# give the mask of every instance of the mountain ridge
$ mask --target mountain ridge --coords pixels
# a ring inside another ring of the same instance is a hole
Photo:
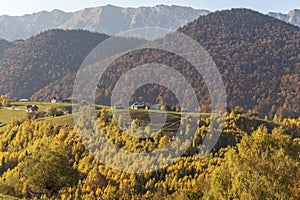
[[[52,11],[41,11],[36,13],[23,15],[24,16],[0,16],[0,38],[1,38],[11,41],[19,39],[25,39],[44,31],[52,29],[62,29],[66,30],[73,29],[80,29],[112,35],[135,28],[152,27],[160,27],[175,30],[191,21],[196,20],[199,16],[209,14],[207,10],[194,9],[190,7],[158,5],[153,7],[123,8],[111,5],[103,6],[88,8],[73,12],[66,12],[56,9]]]
[[[269,12],[268,15],[276,18],[286,22],[294,25],[300,27],[300,9],[294,9],[290,11],[286,14],[285,14],[278,12]]]
[[[195,9],[190,7],[175,5],[168,6],[163,4],[150,7],[143,6],[139,7],[120,7],[108,4],[109,5],[87,8],[71,12],[67,12],[57,9],[50,11],[42,11],[30,14],[26,14],[21,16],[14,16],[4,15],[0,16],[0,38],[10,41],[22,39],[26,39],[43,31],[54,29],[61,29],[65,30],[76,29],[81,29],[94,32],[104,33],[109,35],[113,35],[132,29],[146,27],[160,27],[175,30],[195,20],[199,17],[211,13],[211,11],[203,9]],[[300,9],[294,9],[285,14],[278,12],[269,12],[268,15],[300,27]],[[108,17],[107,12],[110,16],[114,16],[114,18]]]

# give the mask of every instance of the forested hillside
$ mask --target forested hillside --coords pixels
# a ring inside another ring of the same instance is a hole
[[[300,120],[287,119],[270,122],[247,117],[231,112],[226,119],[221,137],[216,147],[210,155],[200,158],[198,154],[200,146],[207,132],[210,121],[208,116],[203,116],[199,118],[197,131],[194,141],[184,156],[177,158],[173,164],[157,171],[142,173],[128,173],[112,169],[103,165],[86,150],[77,133],[80,127],[76,128],[55,126],[27,118],[23,120],[13,120],[6,130],[0,133],[0,193],[31,199],[155,199],[217,199],[254,199],[279,199],[283,200],[300,198],[299,182],[300,172],[299,168],[300,128]],[[131,152],[149,152],[157,148],[163,147],[173,138],[165,131],[160,131],[154,134],[153,139],[141,140],[130,136],[118,128],[109,111],[103,108],[94,126],[103,129],[106,136],[116,145]],[[104,145],[103,141],[99,139],[90,141],[87,145]],[[114,152],[109,152],[107,159],[111,159]],[[147,126],[143,129],[139,129],[139,133],[147,131]],[[86,119],[82,118],[80,124],[84,124]],[[125,162],[123,159],[116,162]]]
[[[0,57],[1,57],[3,53],[4,53],[6,49],[13,46],[13,43],[11,43],[5,40],[1,39],[0,42]]]
[[[74,31],[53,30],[42,33],[25,41],[19,41],[11,48],[6,49],[1,59],[0,74],[1,93],[5,94],[9,93],[13,99],[16,98],[30,98],[37,92],[47,86],[56,83],[60,81],[67,82],[69,86],[62,91],[56,91],[51,88],[51,91],[45,92],[39,100],[46,101],[50,100],[51,96],[59,94],[62,97],[66,98],[71,96],[71,88],[74,83],[68,81],[65,77],[74,76],[86,55],[100,42],[108,38],[107,35],[78,30]]]
[[[228,95],[228,102],[230,106],[241,106],[247,110],[250,109],[261,114],[272,116],[276,113],[279,115],[299,117],[300,112],[300,53],[300,31],[299,27],[293,26],[280,21],[247,9],[233,9],[214,13],[200,19],[179,30],[197,40],[210,53],[217,65],[222,75]]]

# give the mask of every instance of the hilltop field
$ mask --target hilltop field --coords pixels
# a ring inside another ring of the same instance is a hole
[[[73,127],[74,125],[72,111],[72,103],[62,103],[40,102],[11,102],[9,106],[0,108],[0,129],[4,130],[7,126],[12,120],[20,120],[25,119],[28,114],[26,111],[26,106],[31,105],[35,105],[39,108],[38,115],[34,118],[38,121],[41,121],[49,123],[52,125],[65,126]],[[131,108],[130,112],[133,119],[139,119],[144,124],[149,123],[150,119],[149,116],[149,112],[156,113],[158,117],[165,112],[158,110],[132,110]],[[167,121],[165,125],[166,129],[172,130],[174,126],[178,125],[180,118],[180,113],[176,112],[167,112]],[[112,114],[112,107],[96,105],[95,108],[98,113],[101,109],[105,109],[110,117]],[[52,116],[49,112],[50,109],[55,109],[57,114]],[[128,109],[118,109],[125,112]],[[163,125],[157,122],[157,127]],[[207,116],[209,115],[204,113],[203,116]],[[185,114],[191,114],[190,112]]]
[[[72,108],[72,104],[62,103],[39,102],[38,102],[11,102],[9,106],[10,107],[0,108],[0,130],[5,128],[13,119],[19,119],[17,120],[25,119],[26,115],[27,115],[26,110],[26,106],[29,105],[36,105],[39,109],[39,113],[43,113],[46,115],[44,116],[40,117],[36,120],[42,121],[46,121],[52,124],[64,125],[68,124],[72,124],[73,119],[71,114],[66,114],[64,113],[60,116],[47,116],[47,110],[51,108],[55,108],[58,112],[70,111]]]

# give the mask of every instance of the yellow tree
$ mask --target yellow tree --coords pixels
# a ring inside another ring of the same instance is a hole
[[[24,185],[27,185],[26,191],[23,192],[34,194],[34,193],[39,194],[47,194],[47,196],[51,196],[59,191],[63,187],[69,186],[77,182],[77,172],[70,167],[69,158],[63,147],[59,150],[54,150],[48,146],[41,146],[37,149],[32,152],[29,156],[25,158],[20,167],[20,174],[24,179]]]
[[[1,95],[0,98],[0,105],[6,107],[8,105],[10,96],[8,95],[10,94],[5,94],[7,95]]]
[[[225,160],[213,173],[211,179],[211,189],[207,196],[208,198],[217,199],[245,199],[249,200],[253,199],[298,199],[300,198],[296,192],[292,189],[295,184],[295,178],[299,170],[299,154],[300,144],[292,140],[290,136],[284,135],[283,129],[279,128],[272,131],[272,133],[268,133],[267,128],[261,127],[250,136],[244,136],[240,144],[237,145],[237,150],[231,149],[226,153]]]

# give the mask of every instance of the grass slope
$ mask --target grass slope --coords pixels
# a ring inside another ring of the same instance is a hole
[[[35,105],[39,107],[39,111],[41,112],[45,112],[48,108],[52,107],[56,108],[60,110],[65,110],[65,109],[69,110],[72,108],[72,104],[60,103],[40,102],[11,102],[9,108],[0,108],[0,131],[2,128],[2,130],[10,123],[12,119],[22,119],[26,117],[26,114],[25,109],[27,105]],[[66,116],[56,117],[54,118],[50,117],[40,118],[39,120],[43,121],[44,120],[54,125],[56,124],[61,125],[68,124],[73,125],[72,121],[73,121],[72,115],[64,115]]]
[[[6,127],[6,125],[10,123],[11,119],[15,118],[18,119],[24,118],[26,113],[25,112],[25,111],[16,110],[12,110],[0,108],[0,130]]]

